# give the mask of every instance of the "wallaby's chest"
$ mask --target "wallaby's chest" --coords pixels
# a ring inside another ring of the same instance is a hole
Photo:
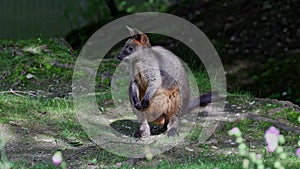
[[[165,72],[161,71],[161,76],[162,80],[160,86],[156,91],[154,95],[150,101],[150,107],[147,111],[146,115],[148,119],[155,119],[154,121],[157,125],[162,126],[163,126],[169,123],[169,119],[178,112],[181,106],[180,96],[181,96],[179,87],[175,80],[168,74]],[[148,82],[146,77],[148,77],[143,73],[148,73],[143,71],[135,75],[135,82],[137,83],[139,90],[140,95],[139,96],[140,101],[144,96],[148,87]]]
[[[145,74],[144,72],[140,72],[136,74],[135,77],[135,81],[138,86],[139,91],[140,95],[140,99],[142,99],[144,96],[148,86],[147,78],[146,80]]]
[[[176,82],[169,74],[164,71],[161,70],[160,72],[161,80],[160,88],[165,90],[168,91],[173,91],[175,87],[176,88],[178,87]],[[144,70],[136,74],[134,79],[138,86],[141,97],[141,99],[144,95],[148,87],[147,71]]]

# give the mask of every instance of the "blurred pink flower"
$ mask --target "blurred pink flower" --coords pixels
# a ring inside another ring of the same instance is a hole
[[[256,158],[258,159],[261,159],[261,154],[256,154]]]
[[[57,166],[61,164],[60,163],[62,162],[62,153],[59,151],[58,151],[55,153],[54,154],[52,158],[52,160],[55,166],[56,164]]]
[[[232,128],[229,132],[230,134],[231,135],[235,135],[236,137],[240,137],[241,136],[241,132],[239,128],[237,127]]]
[[[299,159],[300,157],[300,149],[299,147],[296,151],[296,155],[297,155]]]
[[[278,145],[278,140],[280,132],[276,127],[272,126],[267,130],[266,130],[265,134],[265,138],[267,145],[268,151],[270,152],[274,152]]]
[[[236,134],[240,132],[239,128],[235,127],[233,128],[231,129],[233,130],[231,130],[233,134]]]

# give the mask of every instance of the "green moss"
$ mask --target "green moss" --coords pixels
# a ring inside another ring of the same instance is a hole
[[[284,108],[286,109],[281,110],[283,111],[277,112],[274,114],[274,118],[279,119],[277,118],[282,119],[286,120],[295,125],[299,125],[298,118],[298,117],[300,114],[299,112],[294,111],[290,108]]]
[[[22,40],[16,41],[12,41],[0,40],[0,48],[4,49],[0,53],[1,57],[0,64],[0,77],[2,77],[0,84],[3,88],[9,88],[16,82],[20,83],[30,89],[40,89],[41,84],[44,84],[45,80],[55,79],[59,80],[68,81],[72,76],[72,69],[64,68],[64,64],[65,65],[69,65],[75,62],[75,58],[70,52],[69,48],[62,44],[62,42],[56,39],[42,39],[38,38],[36,39]],[[63,65],[63,66],[54,66],[57,64]]]

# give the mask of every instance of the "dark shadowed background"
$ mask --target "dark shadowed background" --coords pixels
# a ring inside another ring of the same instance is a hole
[[[11,39],[63,37],[69,42],[74,50],[79,51],[86,40],[97,30],[103,25],[119,17],[132,13],[149,11],[164,12],[172,14],[185,18],[200,28],[208,37],[212,42],[217,50],[225,67],[228,83],[228,87],[229,91],[247,91],[257,97],[267,97],[285,100],[289,100],[299,105],[300,103],[300,38],[300,1],[296,0],[275,1],[271,0],[260,1],[240,0],[162,0],[158,1],[152,0],[145,1],[109,0],[66,0],[62,1],[58,0],[0,0],[0,23],[1,27],[0,36],[1,39]],[[178,51],[178,42],[172,40],[167,42],[160,38],[156,38],[153,44],[161,44],[172,50]]]

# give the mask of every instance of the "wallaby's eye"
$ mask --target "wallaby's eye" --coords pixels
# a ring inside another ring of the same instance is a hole
[[[129,46],[131,47],[128,47],[128,49],[131,53],[133,51],[133,47]]]

